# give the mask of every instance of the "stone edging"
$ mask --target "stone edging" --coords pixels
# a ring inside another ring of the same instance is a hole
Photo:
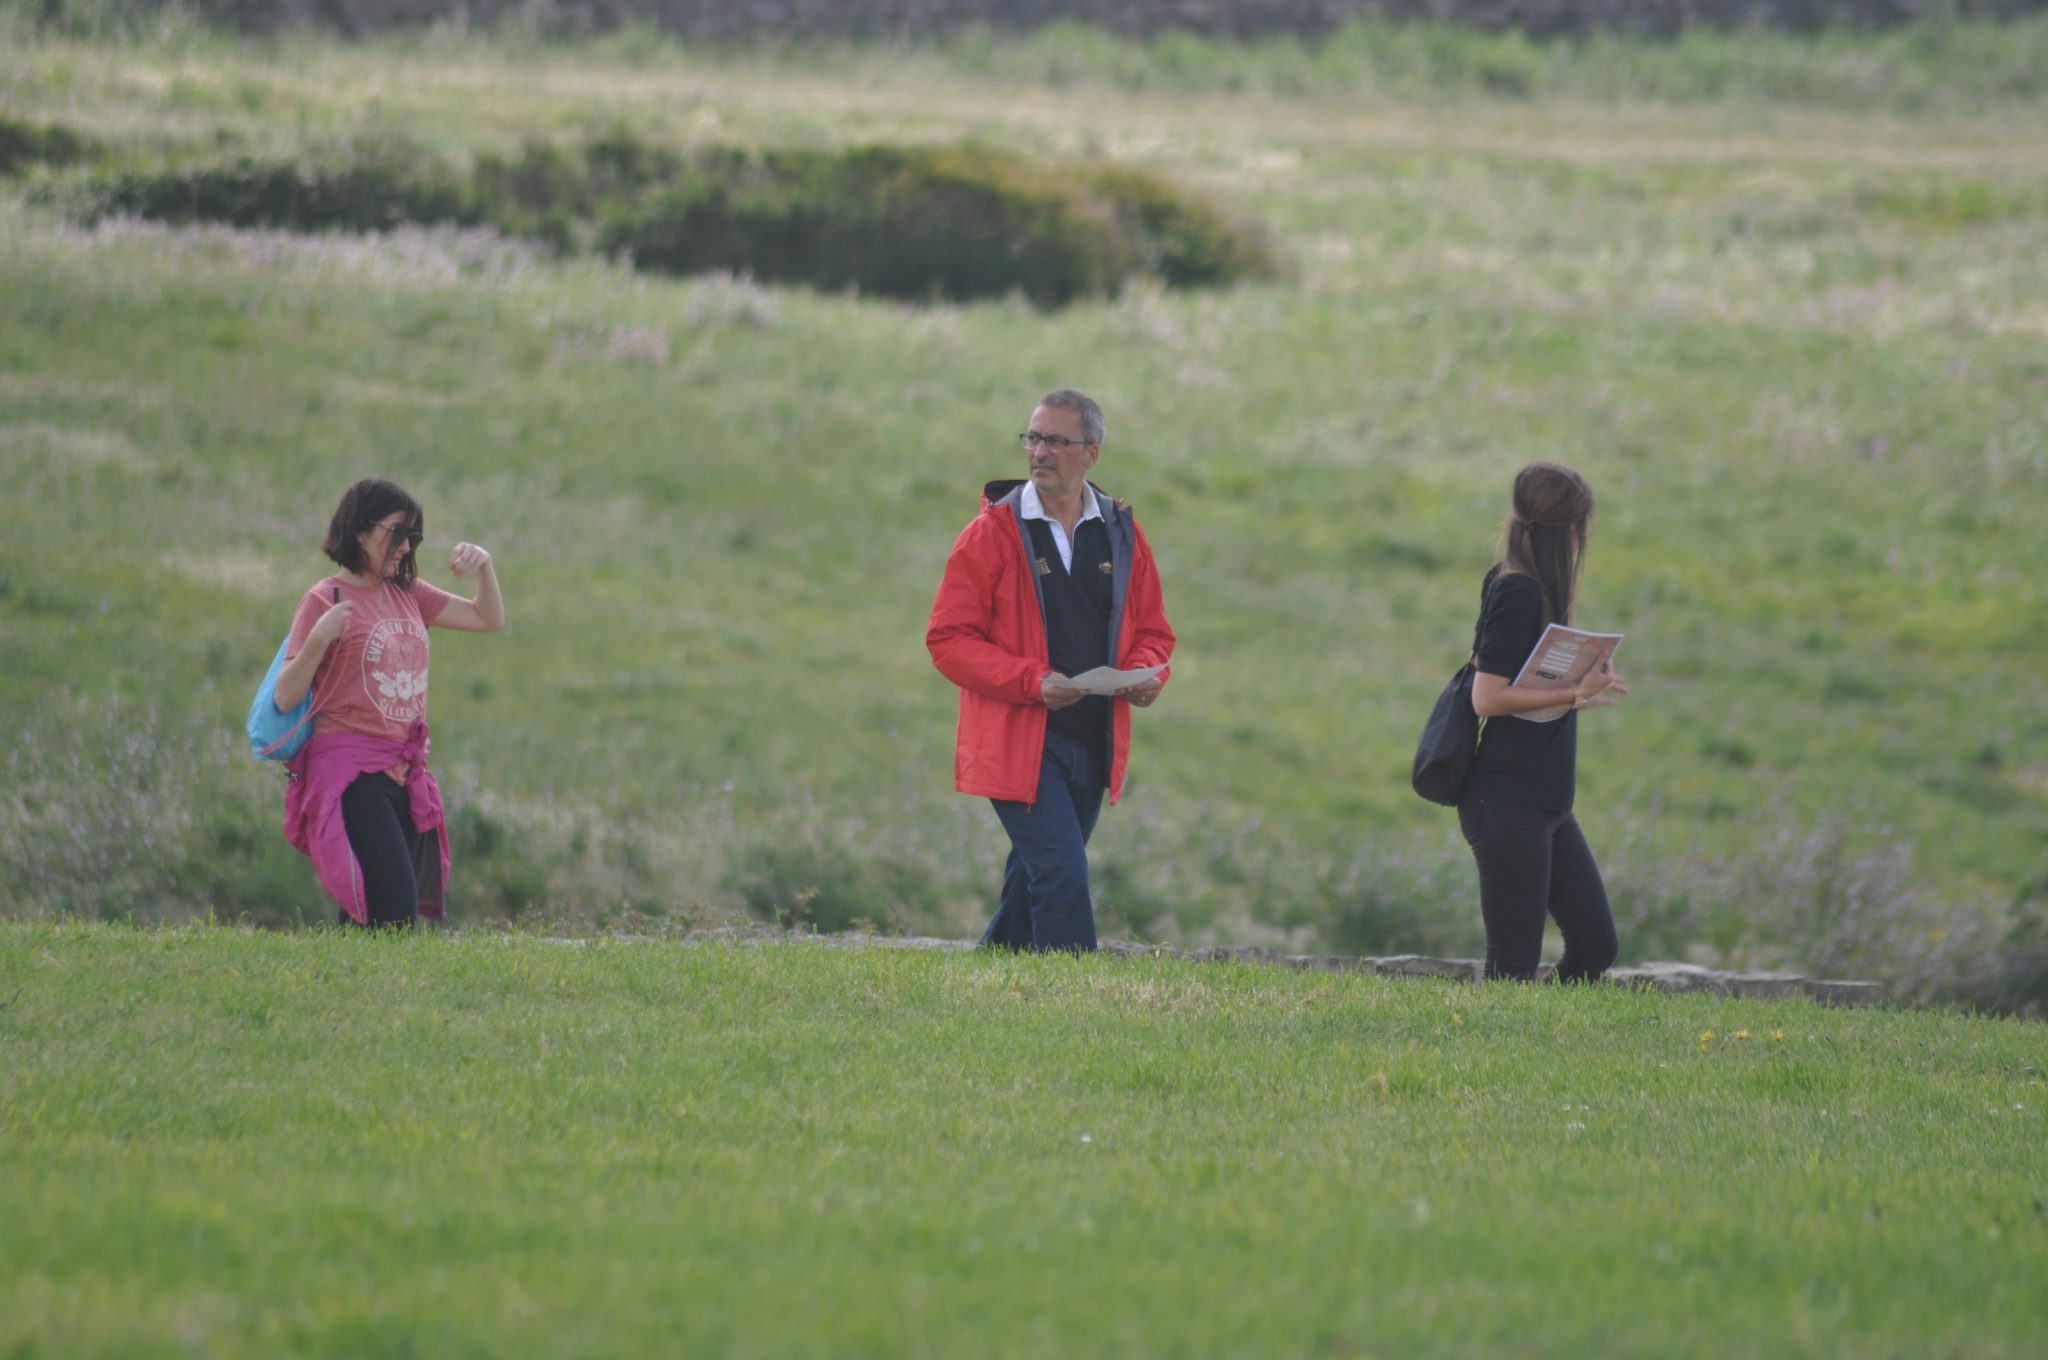
[[[1887,999],[1882,985],[1871,981],[1816,979],[1798,973],[1718,971],[1680,962],[1650,962],[1609,971],[1605,981],[1619,986],[1643,986],[1671,993],[1700,993],[1749,999],[1806,997],[1825,1005],[1855,1007],[1881,1004]],[[1130,941],[1102,941],[1101,952],[1124,957],[1161,957],[1193,962],[1230,962],[1284,967],[1307,971],[1372,973],[1387,976],[1424,976],[1476,983],[1481,978],[1483,961],[1415,955],[1377,957],[1330,954],[1297,955],[1256,947],[1179,949]],[[966,940],[861,934],[803,935],[765,929],[723,928],[692,931],[684,938],[693,942],[759,943],[812,943],[837,948],[874,947],[956,953],[972,952],[976,944]],[[1555,969],[1546,963],[1539,972],[1547,978]]]

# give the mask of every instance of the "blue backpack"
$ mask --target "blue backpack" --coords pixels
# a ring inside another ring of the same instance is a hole
[[[247,733],[254,756],[264,760],[288,761],[296,755],[312,734],[312,688],[290,711],[279,711],[273,695],[279,675],[285,664],[289,640],[288,636],[281,644],[253,700],[247,719]]]

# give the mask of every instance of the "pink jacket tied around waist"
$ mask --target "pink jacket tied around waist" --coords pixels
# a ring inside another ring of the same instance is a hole
[[[369,923],[362,871],[347,836],[341,806],[342,794],[358,776],[405,765],[412,823],[416,832],[434,831],[439,854],[423,853],[417,871],[420,915],[440,919],[451,862],[440,790],[426,763],[429,728],[423,717],[413,721],[404,744],[351,732],[316,733],[287,765],[291,776],[285,794],[284,834],[293,846],[311,858],[321,885],[358,924]]]

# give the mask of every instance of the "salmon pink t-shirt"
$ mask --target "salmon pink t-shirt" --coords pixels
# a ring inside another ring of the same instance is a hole
[[[357,586],[341,576],[331,576],[307,591],[293,619],[287,656],[297,656],[315,623],[334,605],[336,589],[353,607],[347,632],[332,643],[316,671],[312,686],[315,732],[348,731],[405,743],[414,720],[424,716],[427,693],[429,644],[427,630],[453,596],[419,579],[409,588],[388,581],[372,587]],[[403,785],[410,771],[403,764],[386,772]]]

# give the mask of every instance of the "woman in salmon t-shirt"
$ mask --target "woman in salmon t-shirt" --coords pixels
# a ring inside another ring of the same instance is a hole
[[[489,552],[471,543],[457,543],[447,563],[456,577],[478,576],[476,599],[464,600],[416,578],[415,551],[423,537],[423,509],[406,491],[387,480],[370,478],[350,486],[334,513],[323,549],[342,570],[316,584],[303,597],[293,621],[285,664],[275,684],[275,703],[284,712],[313,694],[314,734],[289,765],[284,832],[294,845],[312,858],[321,884],[356,924],[409,927],[420,914],[439,918],[450,864],[439,790],[427,766],[428,730],[425,718],[430,626],[485,633],[504,627],[504,609]]]

